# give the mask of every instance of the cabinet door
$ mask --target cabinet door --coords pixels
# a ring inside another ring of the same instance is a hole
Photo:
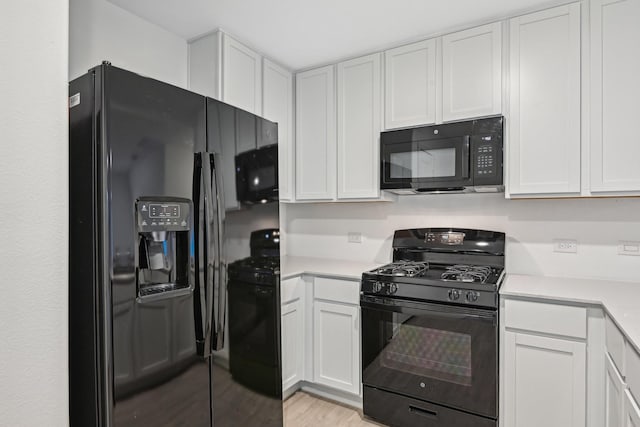
[[[281,316],[282,326],[282,368],[283,390],[286,390],[303,379],[303,359],[304,337],[304,319],[302,307],[304,301],[297,299],[282,306],[282,312]]]
[[[292,200],[293,192],[293,148],[292,133],[293,113],[292,109],[293,103],[293,91],[292,74],[287,70],[264,58],[263,65],[263,117],[278,124],[278,159],[279,181],[279,200]]]
[[[585,427],[586,388],[586,344],[582,342],[543,337],[507,331],[505,335],[505,389],[504,398],[506,425],[521,427]]]
[[[442,40],[443,58],[443,121],[449,121],[481,116],[500,114],[502,110],[502,54],[501,23],[495,23],[443,36]]]
[[[385,69],[385,128],[389,129],[424,124],[433,124],[436,120],[436,40],[432,39],[384,51]]]
[[[295,192],[297,200],[334,200],[336,195],[336,142],[334,69],[332,65],[318,69],[310,70],[296,75],[296,134],[295,167],[296,181]]]
[[[606,371],[605,394],[605,427],[623,427],[622,423],[624,406],[624,397],[625,385],[612,360],[607,354],[606,357]]]
[[[640,191],[640,168],[637,163],[640,156],[640,134],[637,130],[637,121],[640,116],[640,85],[637,80],[640,75],[640,56],[637,51],[640,38],[640,0],[592,0],[590,12],[591,16],[591,42],[590,71],[591,75],[590,166],[590,188],[592,192],[620,191]]]
[[[580,4],[576,3],[515,18],[510,21],[510,111],[508,156],[509,194],[553,194],[580,193]]]
[[[188,66],[189,79],[188,86],[191,91],[207,96],[218,99],[221,91],[220,85],[221,67],[221,32],[215,32],[189,42],[188,49],[188,57],[189,61]]]
[[[262,91],[261,87],[262,75],[262,59],[260,55],[235,40],[226,34],[223,37],[222,91],[223,101],[232,105],[250,112],[254,114],[261,115],[262,99],[261,101]]]
[[[623,426],[626,427],[640,427],[640,408],[629,391],[630,390],[626,390],[625,393],[624,417]]]
[[[337,88],[338,100],[337,105],[338,119],[337,123],[338,133],[337,143],[338,187],[338,199],[377,198],[380,192],[379,175],[379,138],[381,127],[381,53],[367,56],[337,64]]]
[[[358,306],[336,304],[319,301],[314,301],[314,382],[355,394],[360,394],[359,341],[359,329]]]

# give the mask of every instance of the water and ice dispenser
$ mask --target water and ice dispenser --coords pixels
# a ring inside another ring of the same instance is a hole
[[[189,261],[191,218],[191,203],[190,199],[167,197],[161,198],[141,197],[136,202],[136,219],[138,243],[137,264],[137,286],[138,296],[142,297],[174,291],[189,289]]]

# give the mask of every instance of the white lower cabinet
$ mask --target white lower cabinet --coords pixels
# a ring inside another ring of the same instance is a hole
[[[287,390],[303,379],[304,319],[303,305],[304,301],[297,299],[283,305],[281,314],[282,358],[282,370],[283,390]]]
[[[601,367],[591,360],[587,360],[587,343],[597,349],[590,359],[601,357],[604,344],[604,321],[602,312],[581,306],[559,304],[548,300],[504,299],[501,305],[503,337],[501,347],[501,427],[583,427],[587,426],[600,427],[602,422],[587,421],[587,407],[596,399],[604,400],[593,392],[588,393],[587,384],[602,389],[604,377],[604,363]],[[599,418],[602,411],[590,406],[594,418]],[[603,406],[605,402],[598,402],[598,406]]]
[[[605,394],[605,427],[623,427],[624,400],[625,386],[624,381],[620,374],[616,368],[614,363],[610,357],[606,354],[606,371]]]
[[[628,389],[624,393],[624,424],[621,424],[625,427],[640,427],[640,409]]]
[[[336,396],[336,400],[358,402],[360,394],[360,332],[359,281],[306,275],[281,281],[281,333],[283,390],[286,396],[301,387],[310,388],[322,393],[326,397]]]
[[[624,415],[622,427],[640,427],[640,408],[629,391],[630,390],[625,391]]]
[[[506,426],[521,427],[585,427],[586,365],[586,343],[508,331],[505,338],[505,386]]]
[[[360,390],[359,353],[359,319],[357,306],[348,305],[326,302],[314,301],[314,325],[313,329],[314,339],[314,382],[348,392],[358,394]]]
[[[282,370],[283,390],[285,391],[294,386],[304,379],[304,350],[305,328],[305,284],[301,277],[296,277],[281,281],[281,338],[282,360]]]

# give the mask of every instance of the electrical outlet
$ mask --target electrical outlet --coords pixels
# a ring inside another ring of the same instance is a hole
[[[348,242],[351,243],[362,243],[362,234],[359,232],[348,232]]]
[[[577,253],[577,247],[578,245],[576,240],[566,239],[553,239],[553,251],[560,253]]]
[[[636,241],[618,241],[618,255],[625,255],[640,256],[640,242]]]

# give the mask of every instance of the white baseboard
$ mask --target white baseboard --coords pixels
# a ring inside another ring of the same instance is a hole
[[[326,399],[335,401],[354,408],[362,409],[362,398],[361,396],[328,387],[318,384],[306,382],[299,383],[303,391],[313,394]]]

